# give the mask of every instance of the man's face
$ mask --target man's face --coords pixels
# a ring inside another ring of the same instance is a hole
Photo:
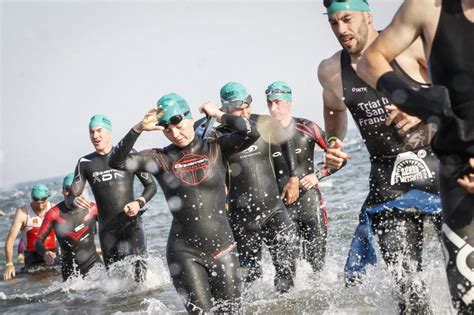
[[[40,212],[48,210],[47,208],[48,202],[48,198],[42,198],[40,199],[32,198],[32,202],[33,206],[36,210]]]
[[[175,145],[181,148],[185,147],[190,144],[193,140],[195,136],[193,125],[194,121],[193,119],[184,119],[176,125],[170,124],[163,132],[168,139]]]
[[[371,17],[370,13],[353,11],[340,11],[332,14],[329,18],[329,22],[333,31],[341,45],[349,54],[354,55],[360,54],[366,46],[368,38],[368,31],[369,21],[371,21]]]
[[[91,142],[95,148],[96,152],[103,152],[107,150],[112,144],[112,133],[106,129],[102,127],[94,127],[89,130],[90,138]]]
[[[270,115],[279,121],[282,121],[290,117],[291,117],[291,102],[279,99],[274,99],[276,100],[267,100],[267,105]]]
[[[244,117],[245,118],[250,118],[251,112],[251,107],[249,104],[245,103],[244,102],[240,108],[223,108],[223,111],[226,113],[236,116]]]

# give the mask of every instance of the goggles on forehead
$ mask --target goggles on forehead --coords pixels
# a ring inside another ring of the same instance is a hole
[[[327,8],[332,5],[332,4],[334,1],[337,2],[348,2],[348,0],[324,0],[323,3],[326,8]]]
[[[266,89],[265,92],[266,95],[273,94],[291,94],[292,92],[287,90],[275,89],[271,90],[273,89]]]
[[[251,95],[249,95],[243,100],[238,100],[226,101],[221,99],[222,106],[226,108],[240,108],[244,105],[242,104],[248,104],[250,105],[252,101],[252,99]]]
[[[182,114],[180,114],[170,117],[171,118],[167,121],[162,120],[158,121],[157,125],[164,127],[166,130],[169,126],[170,125],[176,125],[180,123],[186,116],[190,114],[190,111],[187,111]]]

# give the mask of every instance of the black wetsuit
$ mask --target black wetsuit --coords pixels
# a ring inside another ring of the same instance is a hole
[[[277,151],[283,151],[287,168],[291,168],[291,176],[294,176],[295,159],[294,146],[277,121],[270,116],[256,115],[252,114],[250,120],[255,122],[261,135],[250,147],[231,156],[228,160],[228,172],[227,179],[229,211],[228,216],[237,244],[240,262],[247,270],[246,280],[250,282],[261,276],[261,267],[259,263],[261,257],[263,242],[267,245],[271,255],[276,272],[275,284],[278,291],[287,291],[292,284],[296,261],[294,253],[295,229],[280,195],[273,167],[272,152]],[[216,135],[225,135],[231,133],[233,129],[226,125],[222,125],[216,129]]]
[[[48,211],[40,229],[38,239],[35,245],[37,252],[43,257],[47,250],[44,245],[44,241],[53,228],[57,238],[61,249],[61,259],[62,276],[64,281],[77,271],[84,277],[96,263],[102,264],[102,260],[96,251],[94,236],[96,231],[97,213],[96,205],[93,203],[90,209],[85,209],[77,208],[73,210],[69,209],[63,201]]]
[[[358,279],[358,272],[363,271],[365,266],[360,260],[367,259],[368,253],[357,252],[362,248],[367,251],[371,251],[369,233],[373,232],[378,236],[383,258],[389,266],[403,264],[402,268],[394,267],[400,290],[400,311],[421,312],[429,308],[425,295],[424,284],[415,277],[416,271],[421,270],[421,253],[423,237],[423,219],[427,214],[439,219],[440,206],[428,206],[429,201],[438,198],[437,177],[438,162],[429,144],[436,130],[430,125],[420,124],[410,130],[404,135],[400,135],[394,125],[386,126],[387,112],[384,106],[392,103],[389,99],[370,87],[357,76],[351,64],[350,55],[343,49],[341,55],[341,66],[344,102],[351,113],[359,129],[370,155],[371,167],[369,182],[369,194],[363,206],[360,218],[360,223],[352,242],[348,260],[346,264],[346,280],[348,284]],[[410,78],[394,60],[391,65],[399,76],[411,86],[417,87],[421,84]],[[393,207],[392,202],[409,195],[410,199]],[[373,231],[366,230],[371,224]],[[375,253],[372,249],[371,254]]]
[[[467,172],[474,172],[468,165],[468,159],[474,156],[474,141],[461,143],[456,127],[448,123],[441,126],[440,130],[433,141],[433,147],[440,158],[440,190],[443,209],[443,240],[448,258],[447,271],[448,281],[454,305],[462,313],[474,314],[474,248],[474,222],[473,218],[474,210],[474,194],[470,194],[455,181]],[[429,62],[433,84],[446,86],[449,91],[452,110],[461,123],[472,128],[474,123],[474,23],[468,20],[463,12],[460,0],[443,0],[437,32],[434,38]],[[474,135],[471,128],[471,133],[467,132],[467,136],[473,141]]]
[[[226,161],[230,155],[250,145],[260,135],[248,120],[225,114],[222,119],[224,123],[232,126],[237,132],[207,143],[197,137],[186,147],[180,148],[172,144],[162,149],[155,149],[134,153],[129,153],[139,135],[132,130],[122,139],[112,154],[110,164],[115,168],[134,172],[147,170],[156,177],[163,191],[173,217],[167,245],[167,259],[173,283],[178,293],[185,301],[185,305],[189,313],[209,312],[215,305],[219,312],[234,312],[239,306],[241,284],[237,273],[238,263],[235,241],[225,211],[225,202],[226,198],[225,187]]]
[[[322,196],[318,185],[316,185],[308,190],[300,189],[300,195],[297,201],[287,207],[291,218],[296,226],[298,236],[301,240],[303,257],[310,263],[314,271],[320,271],[324,265],[326,249],[327,227],[327,215]],[[331,170],[318,163],[316,166],[314,160],[314,152],[316,144],[324,151],[327,147],[325,140],[325,132],[315,122],[302,118],[293,118],[290,124],[284,129],[291,135],[295,147],[296,157],[296,165],[295,172],[300,180],[307,175],[315,173],[319,180],[329,175]],[[275,171],[278,180],[280,191],[282,190],[289,177],[289,172],[281,151],[274,151],[272,155],[275,163]]]
[[[125,214],[123,209],[126,204],[135,200],[133,185],[135,174],[144,186],[142,196],[148,202],[156,192],[156,185],[149,173],[135,173],[120,171],[111,168],[108,164],[111,153],[103,156],[95,152],[81,158],[76,166],[74,182],[71,187],[71,192],[66,199],[66,203],[70,208],[74,208],[74,199],[81,194],[87,181],[90,186],[97,204],[99,216],[99,238],[103,256],[106,267],[130,255],[146,256],[146,238],[141,212],[136,217],[130,217]],[[146,268],[144,260],[140,259],[136,261],[135,280],[142,280],[145,275]]]

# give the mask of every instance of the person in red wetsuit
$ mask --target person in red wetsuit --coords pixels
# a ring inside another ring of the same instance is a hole
[[[35,246],[37,253],[42,256],[47,264],[52,264],[57,256],[55,252],[49,250],[46,246],[46,240],[53,229],[56,234],[61,250],[61,262],[62,276],[64,281],[78,271],[84,277],[96,263],[103,264],[102,260],[97,253],[94,239],[98,214],[96,204],[92,203],[88,209],[76,208],[72,209],[66,206],[65,200],[48,211],[40,228]],[[74,178],[74,174],[70,173],[63,179],[63,194],[65,198],[69,194],[71,185]]]
[[[17,209],[9,232],[5,244],[6,268],[4,274],[4,279],[8,280],[16,276],[15,267],[13,261],[13,244],[20,231],[23,231],[22,236],[26,245],[25,258],[25,269],[27,270],[32,267],[44,264],[43,257],[37,253],[34,244],[38,236],[39,229],[47,212],[52,206],[48,199],[50,195],[48,187],[42,184],[37,184],[33,186],[31,193],[32,202]],[[57,245],[54,232],[52,232],[45,237],[45,247],[49,250],[53,252],[57,251]]]

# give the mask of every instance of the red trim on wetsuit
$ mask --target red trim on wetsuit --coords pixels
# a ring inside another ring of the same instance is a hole
[[[325,224],[328,224],[328,218],[326,206],[324,198],[322,194],[320,193],[318,185],[314,186],[317,187],[319,193],[320,201],[320,206],[323,211],[324,220]]]
[[[313,121],[311,121],[312,126],[313,124],[313,129],[315,137],[315,139],[320,147],[324,150],[326,151],[327,147],[326,141],[325,140],[322,135],[321,131],[322,129]]]
[[[152,149],[154,150],[156,159],[160,166],[164,171],[169,172],[169,168],[168,164],[166,160],[162,154],[163,150],[161,149]]]
[[[87,214],[84,218],[84,221],[88,221],[94,217],[98,217],[98,211],[97,207],[95,203],[91,203],[91,207],[90,205],[88,216]]]
[[[315,135],[311,130],[309,127],[304,124],[300,123],[296,123],[296,130],[300,131],[301,132],[307,136],[315,140],[317,140],[314,137]],[[306,129],[308,130],[305,130]]]
[[[218,259],[224,255],[230,252],[237,247],[237,244],[234,242],[229,245],[214,252],[210,255],[215,259]]]

